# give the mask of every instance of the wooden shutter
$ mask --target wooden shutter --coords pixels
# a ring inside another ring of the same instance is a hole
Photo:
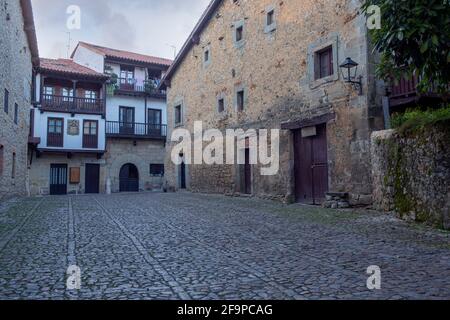
[[[80,182],[80,168],[78,167],[72,167],[74,168],[70,168],[70,184],[79,184]]]

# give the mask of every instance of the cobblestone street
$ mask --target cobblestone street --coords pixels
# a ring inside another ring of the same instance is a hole
[[[273,202],[260,200],[185,193],[172,194],[134,194],[29,198],[0,204],[0,299],[323,299],[450,299],[450,237],[448,233],[402,222],[392,217],[372,212],[336,211],[297,205],[286,206]],[[373,291],[366,289],[367,268],[372,265],[380,266],[382,273],[382,289]],[[66,290],[66,271],[71,264],[81,267],[81,291]]]

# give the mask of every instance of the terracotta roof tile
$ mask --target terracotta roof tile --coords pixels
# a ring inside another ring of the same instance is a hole
[[[165,66],[171,66],[172,60],[151,56],[136,53],[120,50],[109,48],[104,47],[83,42],[79,42],[79,45],[92,50],[98,53],[103,55],[108,58],[122,59],[136,62],[152,64],[160,65]]]
[[[108,76],[104,74],[100,73],[81,65],[76,63],[72,60],[68,59],[52,59],[40,58],[40,69],[45,71],[62,73],[76,75],[87,76],[101,78],[107,78]]]

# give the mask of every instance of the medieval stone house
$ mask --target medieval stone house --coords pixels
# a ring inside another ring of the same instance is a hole
[[[168,87],[168,131],[169,137],[175,128],[188,128],[192,133],[194,121],[203,121],[204,128],[281,129],[280,156],[280,172],[273,176],[260,176],[259,165],[250,165],[246,159],[246,165],[174,165],[170,157],[174,143],[169,143],[166,158],[166,175],[168,186],[174,189],[187,189],[195,191],[231,194],[249,194],[288,202],[321,203],[329,191],[350,193],[353,203],[370,202],[371,188],[371,173],[369,149],[371,131],[384,128],[381,99],[374,73],[374,63],[369,42],[365,18],[360,11],[361,0],[213,0],[208,7],[165,76],[163,87]],[[349,57],[359,64],[354,81],[361,79],[361,86],[347,83],[339,67]],[[246,149],[236,151],[247,154]]]
[[[27,194],[27,148],[29,128],[29,115],[32,102],[32,79],[33,65],[37,65],[39,57],[31,4],[30,0],[13,1],[7,0],[0,0],[0,23],[1,27],[0,38],[0,200],[5,197]]]

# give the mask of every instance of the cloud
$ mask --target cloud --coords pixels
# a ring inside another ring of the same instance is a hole
[[[54,58],[65,57],[74,47],[78,41],[84,41],[115,48],[133,51],[162,57],[173,58],[173,45],[180,49],[210,0],[193,0],[189,1],[181,0],[94,0],[32,0],[41,56]],[[81,30],[68,30],[66,26],[67,15],[66,10],[69,5],[78,5],[81,10]],[[70,50],[67,49],[69,33],[72,39]]]

